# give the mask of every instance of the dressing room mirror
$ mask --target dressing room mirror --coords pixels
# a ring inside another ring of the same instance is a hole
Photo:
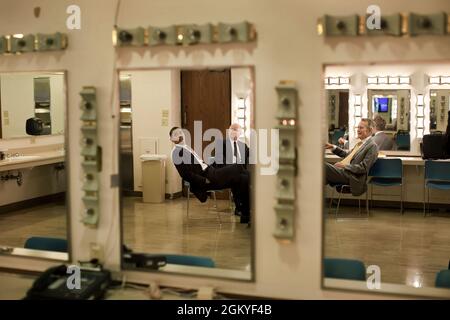
[[[0,75],[0,98],[1,122],[0,139],[6,139],[19,138],[42,135],[64,135],[65,117],[65,78],[63,73],[37,73],[5,73]]]
[[[423,136],[434,131],[446,132],[449,109],[449,90],[440,84],[430,85],[429,75],[438,72],[450,75],[450,63],[382,64],[369,64],[324,66],[324,76],[337,78],[341,73],[351,79],[344,89],[349,90],[349,145],[343,146],[330,142],[328,135],[325,140],[324,155],[323,254],[323,288],[437,297],[450,297],[450,202],[449,185],[450,161],[442,159],[424,159],[417,150]],[[325,99],[323,106],[327,113],[328,123],[333,119],[329,101]],[[329,96],[330,87],[325,86],[324,97]],[[398,135],[406,136],[403,142],[399,142]],[[330,92],[338,90],[335,85]],[[430,126],[424,119],[430,119]],[[325,127],[330,129],[330,122]],[[383,133],[381,140],[379,131]]]
[[[226,67],[210,69],[144,69],[119,71],[120,121],[120,154],[122,241],[122,268],[127,269],[178,273],[249,281],[253,279],[253,238],[251,191],[253,166],[249,161],[250,131],[253,127],[254,109],[254,72],[252,67]]]
[[[384,139],[383,143],[378,146],[380,150],[387,151],[396,150],[409,151],[411,148],[411,138],[410,131],[411,127],[410,122],[410,98],[411,100],[410,90],[405,89],[387,90],[370,89],[368,92],[368,99],[369,111],[368,115],[370,119],[375,120],[379,127],[379,131],[383,132]]]
[[[20,255],[60,260],[68,260],[69,253],[68,238],[68,208],[66,204],[67,192],[67,168],[65,154],[67,148],[66,129],[66,117],[67,103],[66,72],[62,71],[48,72],[37,72],[0,73],[0,128],[0,252],[5,254]]]

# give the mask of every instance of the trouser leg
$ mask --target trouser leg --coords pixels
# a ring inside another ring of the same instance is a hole
[[[349,178],[344,169],[342,168],[338,168],[333,165],[329,163],[325,163],[325,178],[326,184],[349,184]]]

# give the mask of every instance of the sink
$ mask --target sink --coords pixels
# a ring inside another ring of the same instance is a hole
[[[32,160],[36,160],[40,158],[41,158],[41,156],[33,155],[22,155],[20,156],[14,156],[7,159],[10,161],[23,161]]]

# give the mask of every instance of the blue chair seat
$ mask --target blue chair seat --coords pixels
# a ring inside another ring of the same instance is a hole
[[[355,280],[366,281],[366,271],[364,263],[358,260],[346,259],[328,258],[324,258],[324,274],[326,278],[334,278],[351,280]]]
[[[24,248],[28,249],[48,251],[63,252],[68,252],[68,245],[67,240],[63,239],[44,237],[31,237],[26,240],[26,241],[24,245]]]
[[[446,288],[450,288],[450,270],[441,270],[439,273],[438,271],[435,282],[435,287]]]
[[[450,181],[427,181],[426,183],[426,187],[428,188],[444,190],[450,190]]]
[[[167,257],[166,258],[167,263],[171,264],[184,265],[195,266],[213,268],[215,267],[215,261],[208,257],[184,255],[168,254],[163,256]]]
[[[397,186],[402,184],[402,179],[400,178],[391,178],[377,177],[373,177],[369,182],[369,184],[371,184],[379,186]]]

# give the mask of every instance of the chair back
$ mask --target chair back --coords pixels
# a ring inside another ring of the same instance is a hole
[[[26,240],[26,241],[23,248],[30,249],[48,251],[63,252],[67,252],[68,250],[68,245],[67,240],[63,239],[43,237],[31,237]]]
[[[208,257],[193,256],[187,255],[183,255],[167,254],[169,255],[164,255],[166,258],[167,263],[172,264],[184,265],[195,266],[213,268],[215,267],[215,261]]]
[[[334,278],[351,280],[355,280],[366,281],[366,271],[364,263],[358,260],[346,259],[328,258],[324,258],[324,273],[325,277],[330,278]]]
[[[450,162],[444,161],[440,161],[426,160],[425,163],[425,180],[447,181],[450,181]]]
[[[441,271],[437,273],[435,281],[435,287],[446,288],[450,288],[450,270],[441,270]]]
[[[410,134],[405,132],[406,133],[397,133],[396,137],[396,141],[397,149],[400,150],[410,150]]]
[[[332,136],[332,144],[337,145],[338,143],[339,138],[343,137],[345,134],[345,130],[335,129]]]
[[[380,178],[400,178],[401,180],[403,174],[402,161],[401,159],[393,159],[379,158],[374,164],[369,171],[368,176]]]

